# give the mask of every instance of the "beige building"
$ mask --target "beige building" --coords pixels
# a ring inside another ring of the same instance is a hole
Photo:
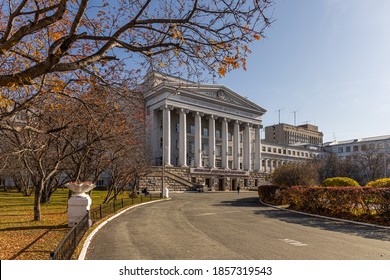
[[[318,127],[314,125],[308,124],[298,126],[282,123],[279,124],[265,127],[265,141],[273,143],[288,144],[308,144],[317,146],[321,146],[323,143],[323,133],[318,131]]]

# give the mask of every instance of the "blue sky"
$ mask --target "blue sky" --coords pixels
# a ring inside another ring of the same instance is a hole
[[[324,141],[342,140],[390,134],[390,1],[384,0],[275,0],[275,4],[272,8],[274,22],[266,32],[267,38],[260,40],[251,46],[252,53],[248,59],[247,71],[239,70],[228,73],[226,77],[218,81],[267,109],[263,119],[264,126],[279,123],[279,109],[280,111],[280,122],[294,124],[294,111],[296,111],[296,125],[307,123],[318,125],[320,131],[324,132]]]

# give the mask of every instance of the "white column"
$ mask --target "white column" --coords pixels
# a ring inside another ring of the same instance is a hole
[[[209,118],[209,168],[215,168],[215,120],[217,117],[213,115],[212,114]]]
[[[180,117],[179,121],[180,125],[179,134],[179,166],[183,166],[183,167],[187,166],[187,134],[186,117],[186,113],[187,113],[184,109],[180,109]]]
[[[222,150],[221,161],[222,159],[221,166],[222,168],[227,169],[228,167],[228,120],[225,118],[223,118],[222,121]]]
[[[171,123],[170,110],[167,105],[164,105],[163,110],[163,164],[166,165],[171,165]]]
[[[201,167],[202,165],[202,160],[201,155],[202,151],[201,144],[201,114],[198,112],[196,112],[195,115],[195,130],[194,139],[195,149],[194,153],[195,167]]]
[[[255,170],[260,172],[261,170],[261,147],[260,130],[260,126],[256,125],[255,128],[255,148],[254,146],[255,151],[254,168]]]
[[[251,170],[251,141],[250,132],[251,128],[249,123],[246,123],[245,126],[245,135],[243,146],[244,153],[243,164],[244,165],[243,168],[245,170]]]
[[[234,136],[233,147],[233,169],[240,169],[239,152],[240,154],[239,143],[239,121],[236,120],[234,123],[234,133],[233,138]]]

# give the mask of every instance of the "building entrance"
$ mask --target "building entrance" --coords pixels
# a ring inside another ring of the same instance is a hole
[[[238,179],[232,179],[231,182],[231,190],[234,191],[237,189],[238,181]]]

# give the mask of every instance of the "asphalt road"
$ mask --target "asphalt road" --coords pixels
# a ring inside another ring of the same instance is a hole
[[[94,236],[85,259],[119,260],[183,260],[190,259],[201,260],[216,259],[221,260],[228,259],[232,260],[247,259],[295,260],[360,259],[364,260],[379,259],[390,260],[390,230],[310,217],[260,205],[256,192],[231,193],[227,192],[216,192],[212,193],[171,193],[171,200],[143,206],[130,210],[107,224]]]

